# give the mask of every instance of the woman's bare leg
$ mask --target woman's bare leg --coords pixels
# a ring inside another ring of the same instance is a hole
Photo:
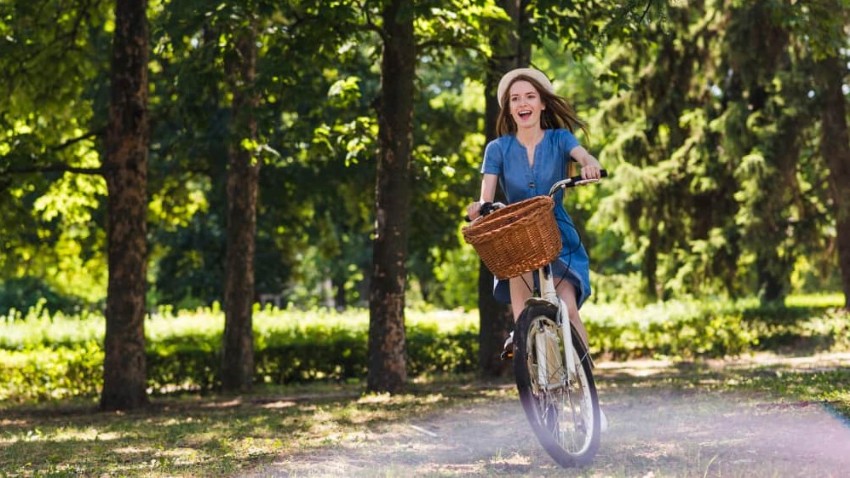
[[[574,325],[582,341],[587,349],[589,350],[589,339],[587,331],[582,322],[578,311],[575,288],[573,284],[566,280],[560,281],[560,282],[556,288],[558,296],[564,301],[567,308],[571,323]]]
[[[574,285],[566,280],[562,280],[556,287],[556,291],[559,297],[564,301],[569,315],[570,321],[574,326],[587,351],[589,349],[589,335],[581,320],[577,305],[576,293]],[[522,276],[510,279],[509,283],[510,287],[511,305],[515,323],[524,309],[526,300],[531,297],[532,293],[533,282],[532,273],[527,273]]]
[[[510,288],[511,307],[514,319],[514,322],[516,322],[524,309],[526,300],[531,297],[533,284],[532,273],[530,272],[518,277],[511,278],[509,282]]]

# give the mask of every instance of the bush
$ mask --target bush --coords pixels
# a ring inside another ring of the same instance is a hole
[[[76,320],[62,316],[52,319],[30,313],[28,321],[7,322],[5,340],[0,340],[0,400],[40,400],[82,396],[94,397],[102,387],[103,352],[99,333],[97,341],[85,337],[104,324],[102,317]],[[364,311],[342,314],[325,311],[287,311],[259,310],[255,315],[255,379],[258,384],[283,384],[321,380],[348,381],[365,379],[367,371],[368,319]],[[218,310],[202,310],[177,317],[157,317],[149,319],[146,356],[149,388],[154,393],[167,393],[182,390],[205,392],[219,388],[220,352],[223,318]],[[466,373],[476,370],[477,329],[471,327],[467,314],[438,312],[411,312],[407,332],[408,371],[411,376],[433,373]],[[84,329],[88,334],[74,335]]]
[[[790,307],[759,306],[755,300],[733,302],[717,301],[661,303],[639,308],[610,305],[587,304],[581,311],[590,335],[592,352],[600,358],[615,359],[661,356],[678,358],[721,357],[765,350],[812,352],[850,348],[850,321],[846,312],[822,304]],[[71,317],[58,314],[50,317],[42,310],[14,319],[0,320],[0,400],[43,400],[77,396],[94,397],[102,387],[102,338],[105,325],[104,317],[93,314]],[[258,384],[284,384],[317,380],[360,381],[367,375],[368,314],[363,309],[341,313],[320,309],[307,311],[258,309],[254,313],[255,337],[255,378]],[[209,391],[218,388],[224,314],[216,307],[178,315],[158,314],[146,320],[148,381],[152,393],[167,393],[180,390]],[[478,319],[476,312],[410,310],[406,320],[407,366],[409,377],[445,373],[471,373],[477,371]]]
[[[757,334],[743,322],[740,304],[703,302],[675,302],[655,304],[638,309],[624,311],[621,307],[599,306],[590,306],[591,311],[583,313],[591,340],[591,349],[596,353],[613,360],[644,357],[661,356],[684,358],[705,357],[720,357],[740,354],[749,350],[757,341]]]
[[[82,299],[62,294],[48,284],[37,278],[28,277],[0,281],[0,316],[9,315],[12,310],[25,311],[38,307],[53,312],[75,313],[82,309],[85,303]]]
[[[62,346],[55,348],[37,347],[23,351],[0,350],[0,400],[23,401],[58,399],[75,396],[95,396],[102,387],[103,351],[99,344],[91,341],[76,344],[73,348]]]

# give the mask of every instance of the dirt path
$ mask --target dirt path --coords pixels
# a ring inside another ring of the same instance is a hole
[[[420,476],[709,476],[713,477],[762,476],[839,477],[850,476],[850,425],[833,414],[821,403],[786,403],[751,394],[711,392],[704,386],[692,389],[665,384],[664,366],[633,364],[621,367],[601,365],[598,370],[601,401],[611,424],[594,464],[584,469],[560,469],[536,442],[517,401],[498,402],[474,408],[457,408],[367,430],[324,447],[280,456],[274,463],[254,471],[249,477],[274,476],[395,476],[399,477]],[[623,381],[625,375],[637,376],[656,375],[653,380]]]

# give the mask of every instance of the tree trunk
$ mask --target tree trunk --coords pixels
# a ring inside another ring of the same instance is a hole
[[[521,33],[527,21],[524,15],[528,0],[501,0],[499,4],[511,18],[513,26],[504,34],[497,32],[491,36],[491,46],[495,56],[489,60],[486,81],[487,91],[485,107],[485,133],[488,142],[496,138],[496,122],[500,108],[498,100],[495,95],[498,83],[503,74],[515,68],[526,67],[530,64],[531,47],[530,42],[522,40]],[[510,307],[496,301],[493,296],[494,277],[482,262],[479,267],[478,296],[479,318],[479,372],[484,377],[499,377],[511,372],[510,363],[500,359],[504,341],[513,328],[514,322]],[[500,190],[497,194],[497,201],[505,201]]]
[[[479,349],[478,358],[480,376],[490,378],[504,376],[512,371],[510,361],[503,361],[500,357],[505,339],[513,329],[514,321],[510,307],[495,300],[493,296],[494,277],[484,264],[480,261],[478,286],[479,296],[478,300],[479,312]]]
[[[238,33],[234,50],[226,59],[226,69],[233,95],[227,179],[228,210],[227,215],[227,243],[225,285],[225,322],[222,359],[222,388],[227,391],[246,391],[252,388],[254,364],[252,309],[254,293],[254,265],[257,203],[260,162],[253,149],[245,146],[242,141],[255,142],[257,138],[257,124],[255,116],[258,100],[254,88],[257,50],[256,43],[256,33],[250,26]]]
[[[108,279],[105,340],[104,381],[100,405],[103,410],[132,410],[147,405],[144,322],[146,269],[147,163],[149,130],[147,105],[148,87],[148,27],[145,0],[118,0],[115,9],[115,27],[112,62],[111,97],[104,166],[108,195],[107,205]]]
[[[845,309],[850,310],[850,195],[847,190],[850,183],[850,135],[848,131],[845,96],[842,91],[843,81],[847,71],[844,63],[838,56],[832,56],[818,63],[817,74],[823,93],[821,115],[821,152],[829,171],[828,179],[830,192],[833,200],[833,213],[836,219],[837,244],[843,291],[845,298]]]
[[[377,108],[379,124],[379,152],[376,186],[376,227],[373,248],[373,265],[370,287],[369,367],[368,390],[394,393],[402,390],[407,379],[404,318],[407,250],[411,189],[409,180],[412,143],[413,100],[416,63],[413,21],[413,5],[411,0],[390,0],[382,12],[383,21],[382,34],[384,41],[381,68],[381,94]]]
[[[333,281],[334,299],[334,307],[337,311],[341,311],[347,309],[347,295],[345,287],[345,279],[338,279]]]
[[[648,241],[641,266],[641,270],[644,282],[644,295],[653,302],[664,297],[663,288],[659,288],[658,279],[659,235],[659,226],[658,222],[652,222],[649,226],[649,230],[647,234]],[[655,216],[659,218],[664,216]]]
[[[773,151],[772,163],[776,165],[776,170],[765,183],[764,189],[773,193],[765,197],[763,203],[758,209],[763,218],[768,232],[766,242],[776,246],[758,250],[756,256],[756,270],[759,277],[759,296],[762,303],[784,304],[785,299],[791,287],[791,275],[794,269],[795,257],[788,248],[780,253],[783,242],[787,242],[789,223],[787,209],[791,200],[789,192],[801,189],[796,180],[796,172],[801,151],[798,132],[805,128],[803,117],[792,110],[773,121],[778,132],[772,139],[776,146],[767,149]],[[800,90],[796,95],[806,94]]]

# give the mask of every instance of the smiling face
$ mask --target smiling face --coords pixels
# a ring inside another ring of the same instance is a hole
[[[539,127],[541,112],[545,110],[545,106],[538,91],[530,82],[523,80],[516,80],[510,87],[508,101],[510,114],[519,129],[535,127]]]

